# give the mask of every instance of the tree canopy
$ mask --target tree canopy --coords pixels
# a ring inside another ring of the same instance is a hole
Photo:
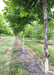
[[[10,0],[6,1],[4,0],[4,2],[8,5],[10,5],[10,8],[14,9],[17,8],[15,9],[20,9],[21,12],[20,13],[21,15],[26,16],[29,12],[30,15],[34,15],[40,19],[40,22],[43,22],[43,0]],[[53,17],[51,10],[52,7],[53,9],[54,5],[54,0],[47,0],[47,5],[48,15],[48,19],[50,22],[50,17]],[[10,1],[9,2],[9,3],[6,2]],[[17,12],[18,12],[18,11],[17,10]]]
[[[12,35],[12,32],[10,28],[5,22],[3,17],[0,13],[0,35],[4,34],[8,35]]]

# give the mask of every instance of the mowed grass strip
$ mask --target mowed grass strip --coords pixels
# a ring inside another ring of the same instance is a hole
[[[8,40],[1,44],[0,45],[0,75],[7,75],[8,67],[9,66],[5,64],[8,64],[10,59],[9,56],[8,54],[7,56],[7,51],[8,51],[13,42],[14,38],[12,38]]]
[[[11,47],[11,43],[14,39],[15,38],[11,38],[6,41],[0,44],[0,51],[4,51],[3,50],[5,51],[10,45]]]

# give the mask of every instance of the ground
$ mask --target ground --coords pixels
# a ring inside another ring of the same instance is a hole
[[[17,74],[15,74],[15,75],[52,75],[52,74],[46,74],[43,72],[42,67],[40,60],[34,54],[31,50],[29,50],[29,48],[25,47],[23,51],[23,46],[22,46],[21,41],[19,41],[19,44],[17,44],[17,40],[14,41],[14,38],[12,37],[13,38],[5,39],[5,41],[2,41],[0,42],[0,47],[1,49],[0,49],[0,60],[2,61],[0,62],[0,75],[4,75],[5,74],[5,75],[8,75],[8,72],[10,75],[14,75],[14,73],[12,73],[13,72],[16,70],[14,69],[16,66],[14,67],[14,65],[16,65],[16,62],[21,62],[22,63],[22,70],[20,69],[21,71],[18,72]],[[13,48],[13,47],[16,47],[16,48]],[[12,66],[13,68],[10,68]],[[22,73],[19,73],[19,72],[22,72]],[[13,71],[11,72],[11,71]],[[13,64],[14,63],[14,64]],[[10,65],[11,65],[11,66]],[[13,66],[12,66],[13,65]],[[18,67],[17,67],[18,68]],[[16,72],[15,73],[16,73]],[[23,73],[24,72],[24,73]],[[18,73],[19,73],[19,74]]]
[[[19,44],[18,49],[18,60],[16,60],[22,62],[23,68],[24,69],[29,72],[29,75],[53,75],[51,74],[45,74],[42,69],[41,63],[38,58],[35,57],[31,51],[26,48],[25,47],[23,51],[22,45],[21,47]]]

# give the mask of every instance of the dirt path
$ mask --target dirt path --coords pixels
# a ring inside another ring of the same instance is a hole
[[[41,67],[42,67],[40,62],[39,59],[34,56],[32,52],[31,52],[26,48],[25,48],[23,53],[23,49],[22,46],[19,45],[18,48],[18,57],[17,61],[18,61],[22,62],[23,68],[24,69],[29,72],[29,75],[53,75],[51,74],[46,74],[42,71]]]

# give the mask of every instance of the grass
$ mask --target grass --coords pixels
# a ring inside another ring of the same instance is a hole
[[[10,59],[8,54],[7,53],[9,49],[10,46],[12,45],[14,38],[12,38],[8,40],[1,44],[0,45],[0,75],[7,75],[8,71],[8,64]]]
[[[17,58],[18,52],[18,51],[16,47],[16,43],[14,43],[13,47],[12,45],[14,41],[14,38],[12,38],[0,44],[0,75],[28,75],[28,72],[22,69],[22,63],[17,61],[18,57]],[[11,51],[10,48],[10,47],[12,47]],[[9,53],[9,54],[8,55],[8,53]]]
[[[17,58],[18,52],[16,46],[17,46],[15,42],[14,44],[10,54],[7,54],[8,51],[10,47],[14,41],[14,38],[12,38],[10,39],[5,42],[1,44],[0,45],[0,75],[28,75],[30,74],[26,71],[22,69],[22,63],[17,61],[18,57]],[[26,40],[25,41],[25,45],[27,46],[36,53],[36,56],[41,59],[43,59],[43,55],[42,51],[43,47],[41,44],[39,44]],[[49,60],[51,65],[54,66],[54,50],[50,48],[49,49],[49,53],[51,56]],[[53,70],[54,67],[50,69],[54,71],[54,68]],[[20,39],[21,41],[23,40],[21,39]]]
[[[49,40],[50,43],[54,44],[54,38],[53,40]]]
[[[29,48],[35,52],[37,57],[42,59],[43,57],[43,53],[42,52],[43,46],[42,46],[39,44],[26,40],[25,41],[25,45],[29,47]],[[20,39],[21,41],[23,40],[21,39]]]
[[[8,40],[1,44],[0,45],[0,55],[4,55],[8,50],[11,45],[14,38],[12,38]]]
[[[54,49],[50,48],[49,47],[48,51],[50,55],[50,60],[49,58],[50,64],[54,66]]]
[[[35,52],[37,57],[41,59],[43,59],[43,57],[44,57],[42,52],[43,46],[43,45],[36,43],[31,41],[25,40],[25,45],[31,49],[31,50]],[[48,54],[50,54],[50,59],[49,57],[50,66],[51,64],[54,68],[54,49],[49,47],[48,50]],[[19,39],[22,41],[22,38]]]
[[[13,46],[11,54],[11,61],[9,65],[9,70],[8,75],[29,75],[28,72],[22,69],[22,63],[16,60],[19,58],[17,57],[18,53],[18,51],[16,47],[16,42]]]
[[[0,36],[0,41],[5,40],[10,38],[11,36],[10,37],[6,36]]]

